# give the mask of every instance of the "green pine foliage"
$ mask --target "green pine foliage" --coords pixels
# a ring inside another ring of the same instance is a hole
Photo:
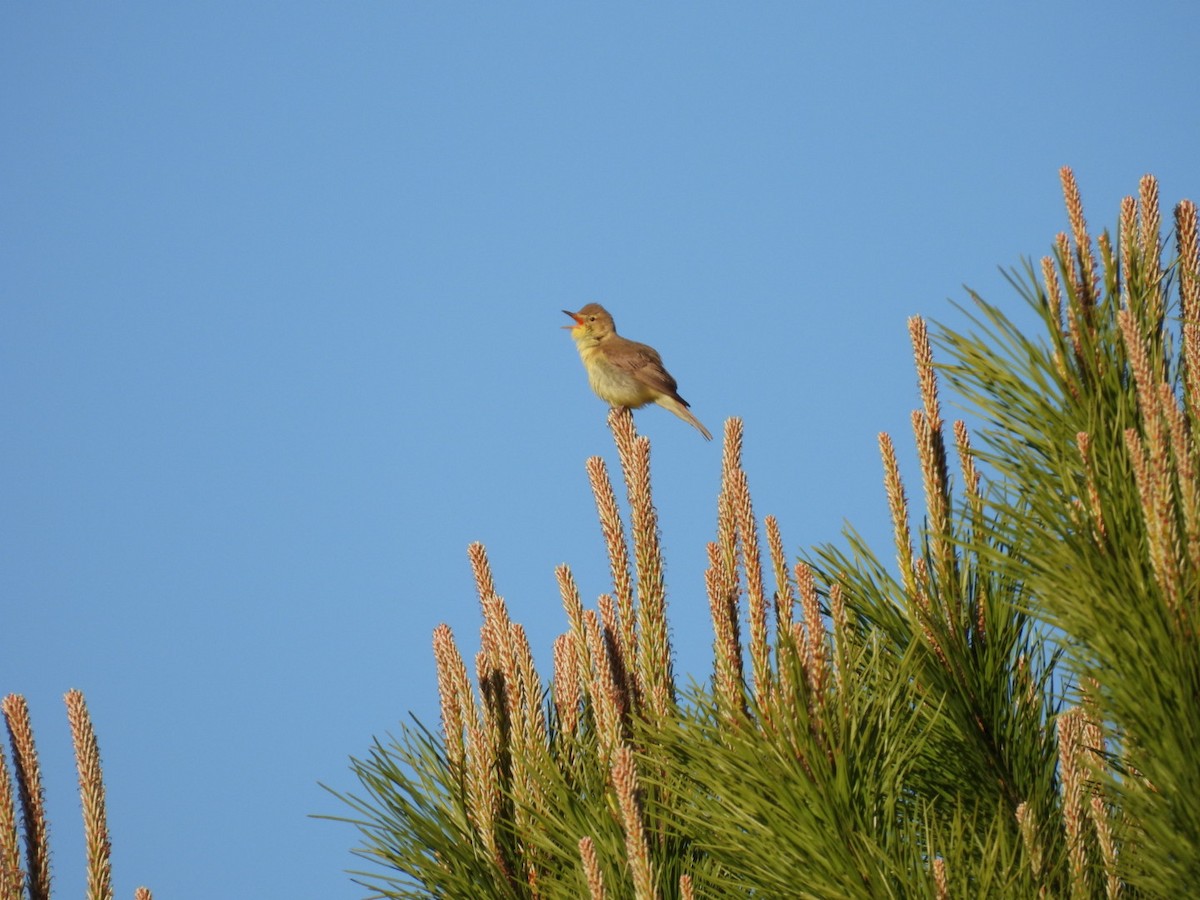
[[[879,436],[895,546],[882,556],[853,533],[790,562],[775,519],[764,519],[766,559],[741,460],[742,424],[726,422],[722,484],[706,582],[714,634],[712,678],[679,692],[672,671],[657,523],[650,492],[649,444],[623,409],[610,416],[627,492],[628,528],[602,460],[587,461],[613,573],[613,592],[585,609],[568,567],[557,572],[569,629],[554,644],[554,680],[543,689],[524,634],[496,593],[483,547],[470,548],[484,619],[473,680],[447,627],[434,637],[442,712],[440,731],[411,727],[352,762],[363,791],[345,796],[368,868],[355,874],[378,898],[777,898],[1182,897],[1200,881],[1200,449],[1200,261],[1194,204],[1178,205],[1171,252],[1164,249],[1155,182],[1148,177],[1122,206],[1117,237],[1089,237],[1073,175],[1062,170],[1071,234],[1058,235],[1052,256],[1010,276],[1041,325],[1023,332],[1000,307],[974,296],[970,331],[943,329],[931,340],[923,320],[910,321],[922,405],[912,416],[925,509],[912,510],[890,435]],[[983,426],[974,448],[966,425],[942,421],[938,374]]]
[[[1092,247],[1073,182],[1065,180],[1074,244],[1061,234],[1053,255],[1042,262],[1040,279],[1030,266],[1011,280],[1043,323],[1040,335],[1024,336],[998,307],[975,298],[977,333],[969,336],[946,331],[941,342],[953,362],[945,368],[950,381],[988,424],[983,436],[984,458],[1014,490],[1001,502],[1000,535],[1014,550],[996,561],[1024,578],[1039,616],[1060,634],[1072,702],[1086,703],[1111,736],[1110,757],[1095,777],[1121,826],[1120,876],[1147,896],[1186,897],[1200,884],[1200,655],[1196,637],[1200,604],[1200,536],[1197,441],[1200,437],[1200,296],[1197,279],[1196,207],[1187,201],[1176,208],[1175,254],[1163,253],[1156,183],[1147,175],[1137,197],[1123,202],[1116,242],[1105,232]]]

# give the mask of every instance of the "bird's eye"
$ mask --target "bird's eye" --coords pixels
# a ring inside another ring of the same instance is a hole
[[[592,315],[588,317],[588,321],[590,322],[594,322],[596,318],[594,315]]]

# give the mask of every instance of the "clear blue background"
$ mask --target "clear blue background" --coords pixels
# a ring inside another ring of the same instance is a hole
[[[779,515],[790,552],[837,537],[848,519],[891,558],[875,435],[887,429],[905,450],[910,494],[918,496],[907,414],[918,402],[904,320],[912,313],[954,322],[964,283],[1016,307],[997,268],[1044,254],[1065,224],[1057,168],[1073,165],[1097,231],[1147,171],[1160,177],[1164,208],[1200,193],[1196,68],[1200,21],[1193,3],[815,4],[5,3],[0,8],[0,566],[0,689],[30,699],[48,793],[58,897],[82,896],[83,854],[63,691],[85,690],[104,755],[118,897],[145,883],[161,898],[355,898],[352,828],[308,817],[345,811],[316,782],[352,790],[347,761],[409,715],[437,723],[431,629],[448,621],[469,659],[477,648],[478,609],[464,548],[485,541],[502,591],[545,667],[563,622],[552,567],[571,562],[589,600],[606,589],[606,563],[582,462],[597,453],[616,465],[601,403],[590,393],[560,310],[603,301],[625,335],[657,345],[696,413],[716,433],[728,416],[743,416],[757,512]],[[703,587],[704,543],[713,536],[720,449],[662,410],[645,410],[637,423],[652,438],[679,673],[706,677],[711,639]]]

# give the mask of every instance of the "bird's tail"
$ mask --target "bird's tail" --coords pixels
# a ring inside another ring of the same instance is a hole
[[[712,441],[712,435],[705,427],[690,411],[686,402],[681,397],[661,395],[655,402],[661,406],[695,427],[703,436],[707,440]]]

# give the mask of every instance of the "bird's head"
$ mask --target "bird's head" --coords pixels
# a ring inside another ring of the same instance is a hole
[[[562,311],[574,320],[574,324],[562,327],[570,329],[572,338],[578,341],[589,339],[598,340],[607,335],[615,333],[615,328],[612,316],[599,303],[589,303],[576,312],[566,310]]]

